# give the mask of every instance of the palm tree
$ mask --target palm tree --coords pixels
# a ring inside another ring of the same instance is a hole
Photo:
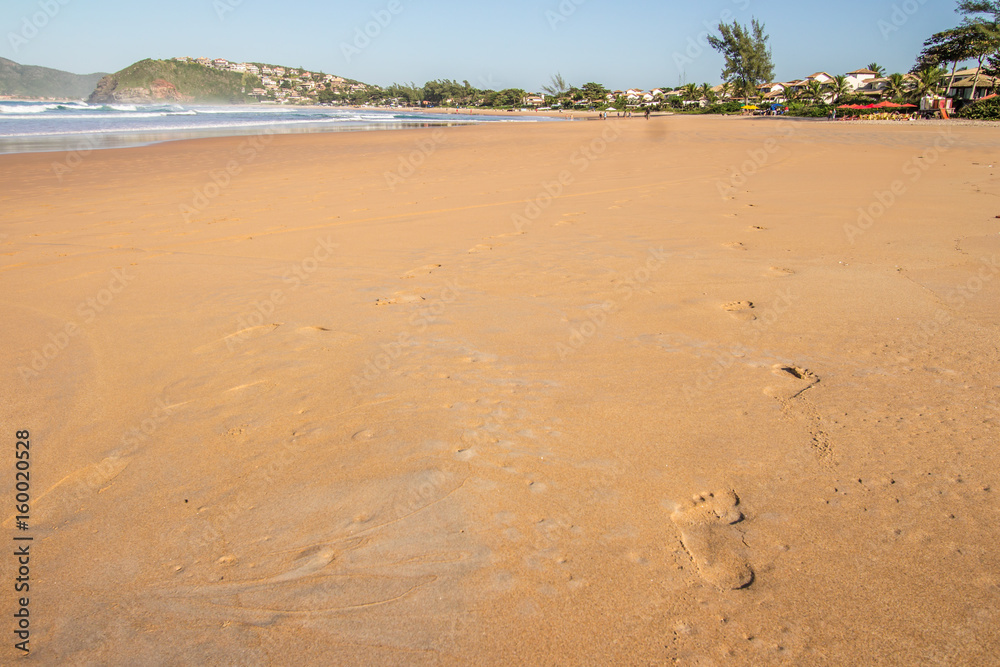
[[[790,86],[786,86],[783,92],[784,97],[788,103],[799,101],[802,97],[802,91],[796,88]]]
[[[698,86],[693,83],[689,83],[682,86],[684,100],[693,101],[700,99],[700,91]]]
[[[878,78],[881,78],[885,76],[885,68],[876,62],[868,64],[867,69],[877,74]]]
[[[714,92],[711,85],[707,82],[702,84],[699,91],[701,95],[701,97],[711,102],[714,96]]]
[[[720,96],[724,99],[729,99],[732,95],[733,87],[732,82],[726,81],[721,85]]]
[[[888,80],[883,90],[883,96],[891,100],[904,97],[907,87],[907,81],[903,74],[895,73],[888,77]]]
[[[853,91],[845,76],[841,75],[836,75],[834,81],[829,86],[833,96],[833,102],[839,101],[842,96],[847,95]]]
[[[923,97],[927,95],[932,95],[938,91],[943,75],[943,71],[936,67],[928,67],[923,69],[917,74],[918,79],[915,91],[917,97]]]
[[[825,87],[817,81],[811,80],[808,84],[804,95],[815,102],[822,103],[825,101],[826,93]]]

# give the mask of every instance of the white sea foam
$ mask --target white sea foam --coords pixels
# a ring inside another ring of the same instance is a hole
[[[58,105],[52,104],[48,104],[44,105],[0,105],[0,113],[8,114],[38,114],[43,113],[48,110],[56,109]]]

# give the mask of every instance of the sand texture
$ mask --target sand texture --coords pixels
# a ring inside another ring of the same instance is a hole
[[[847,665],[990,665],[1000,648],[1000,461],[1000,127],[846,124],[765,118],[638,117],[631,119],[189,141],[110,151],[0,156],[0,280],[3,286],[2,414],[8,453],[0,487],[5,535],[14,535],[14,431],[32,432],[32,661],[46,665],[521,664]],[[6,644],[0,662],[17,656]]]

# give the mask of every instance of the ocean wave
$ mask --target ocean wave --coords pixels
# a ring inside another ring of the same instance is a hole
[[[287,114],[300,113],[302,110],[292,107],[252,107],[235,106],[231,107],[194,107],[194,110],[201,114],[211,115],[220,114],[229,114],[233,115],[242,114]]]
[[[46,111],[56,109],[58,105],[53,104],[37,105],[4,105],[0,104],[0,113],[9,114],[36,114],[43,113]]]
[[[107,105],[107,107],[113,110],[117,111],[130,112],[134,112],[138,110],[137,106],[132,104],[119,104],[117,105],[113,104],[111,105]]]

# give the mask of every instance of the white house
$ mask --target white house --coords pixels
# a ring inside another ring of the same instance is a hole
[[[776,93],[783,94],[786,88],[786,84],[777,82],[772,82],[757,86],[758,90],[762,96],[767,96]]]
[[[822,85],[826,85],[835,81],[835,78],[829,74],[825,72],[820,72],[812,74],[806,77],[806,81],[816,81]]]
[[[857,90],[865,85],[869,82],[874,80],[880,78],[877,72],[865,68],[849,72],[845,76],[848,84],[852,90]]]

